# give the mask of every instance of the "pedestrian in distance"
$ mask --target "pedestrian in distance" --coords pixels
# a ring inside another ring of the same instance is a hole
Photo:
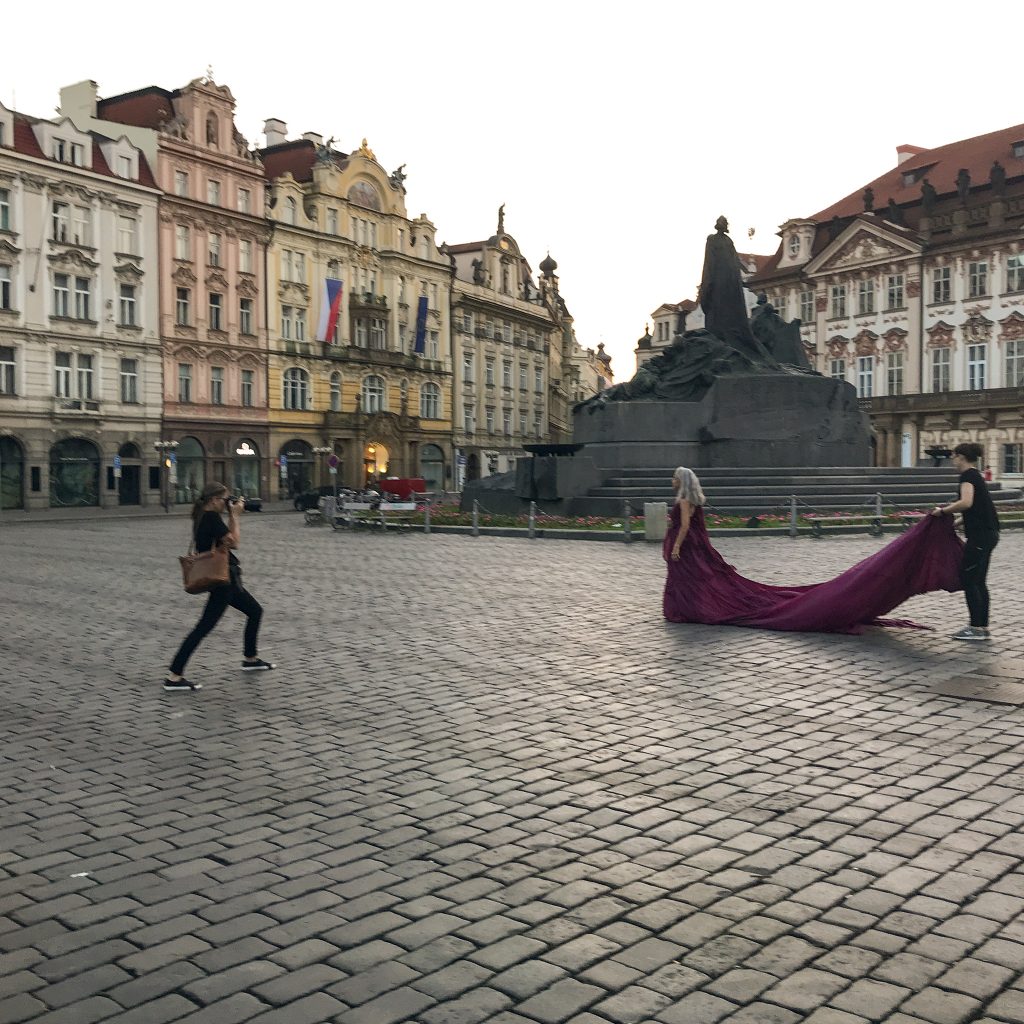
[[[257,652],[257,638],[263,610],[261,605],[243,586],[240,562],[234,552],[240,545],[240,520],[245,506],[239,498],[229,499],[229,489],[222,483],[215,482],[206,485],[193,506],[192,525],[195,548],[200,553],[210,551],[218,542],[229,547],[229,582],[210,589],[205,608],[196,626],[183,641],[170,666],[162,688],[168,691],[194,691],[202,688],[202,684],[190,681],[183,676],[187,662],[199,644],[214,628],[229,606],[241,611],[246,617],[242,670],[249,672],[271,670],[274,665],[259,658]]]
[[[953,465],[960,473],[957,499],[948,505],[935,507],[932,516],[961,513],[966,541],[960,571],[960,577],[969,614],[969,625],[953,635],[953,639],[975,642],[990,641],[989,622],[990,597],[987,585],[987,575],[992,553],[999,541],[1000,525],[996,510],[984,478],[977,468],[978,461],[984,452],[980,444],[965,442],[953,448]]]

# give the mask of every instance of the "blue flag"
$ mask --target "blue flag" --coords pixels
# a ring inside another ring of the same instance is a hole
[[[427,296],[421,295],[418,302],[418,307],[414,348],[414,354],[424,355],[425,351],[426,327],[428,304]]]

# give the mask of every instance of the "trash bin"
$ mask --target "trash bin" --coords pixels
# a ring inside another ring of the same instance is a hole
[[[664,502],[644,503],[644,533],[646,541],[662,541],[666,537],[668,518],[668,505]]]

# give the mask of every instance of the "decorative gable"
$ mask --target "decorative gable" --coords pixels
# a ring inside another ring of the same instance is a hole
[[[921,245],[913,239],[905,236],[888,226],[884,227],[861,220],[855,220],[807,265],[807,274],[826,274],[831,272],[871,267],[887,263],[902,261],[921,253]]]

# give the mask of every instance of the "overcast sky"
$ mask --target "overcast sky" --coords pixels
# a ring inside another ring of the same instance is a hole
[[[633,375],[633,346],[657,305],[694,296],[707,235],[724,212],[739,251],[774,252],[778,225],[790,217],[811,215],[895,165],[897,144],[933,146],[1023,122],[1020,0],[997,0],[977,7],[949,2],[698,2],[527,0],[504,4],[455,0],[307,1],[299,5],[178,0],[170,5],[52,0],[47,4],[5,4],[3,32],[8,41],[0,68],[0,100],[29,114],[52,117],[60,86],[91,77],[104,97],[154,84],[173,89],[204,73],[208,65],[237,98],[236,125],[261,146],[263,120],[279,116],[293,137],[316,130],[350,152],[365,137],[387,171],[406,163],[409,214],[427,213],[449,244],[486,238],[495,230],[498,205],[506,203],[506,226],[535,268],[550,247],[581,344],[606,343],[619,379]]]

